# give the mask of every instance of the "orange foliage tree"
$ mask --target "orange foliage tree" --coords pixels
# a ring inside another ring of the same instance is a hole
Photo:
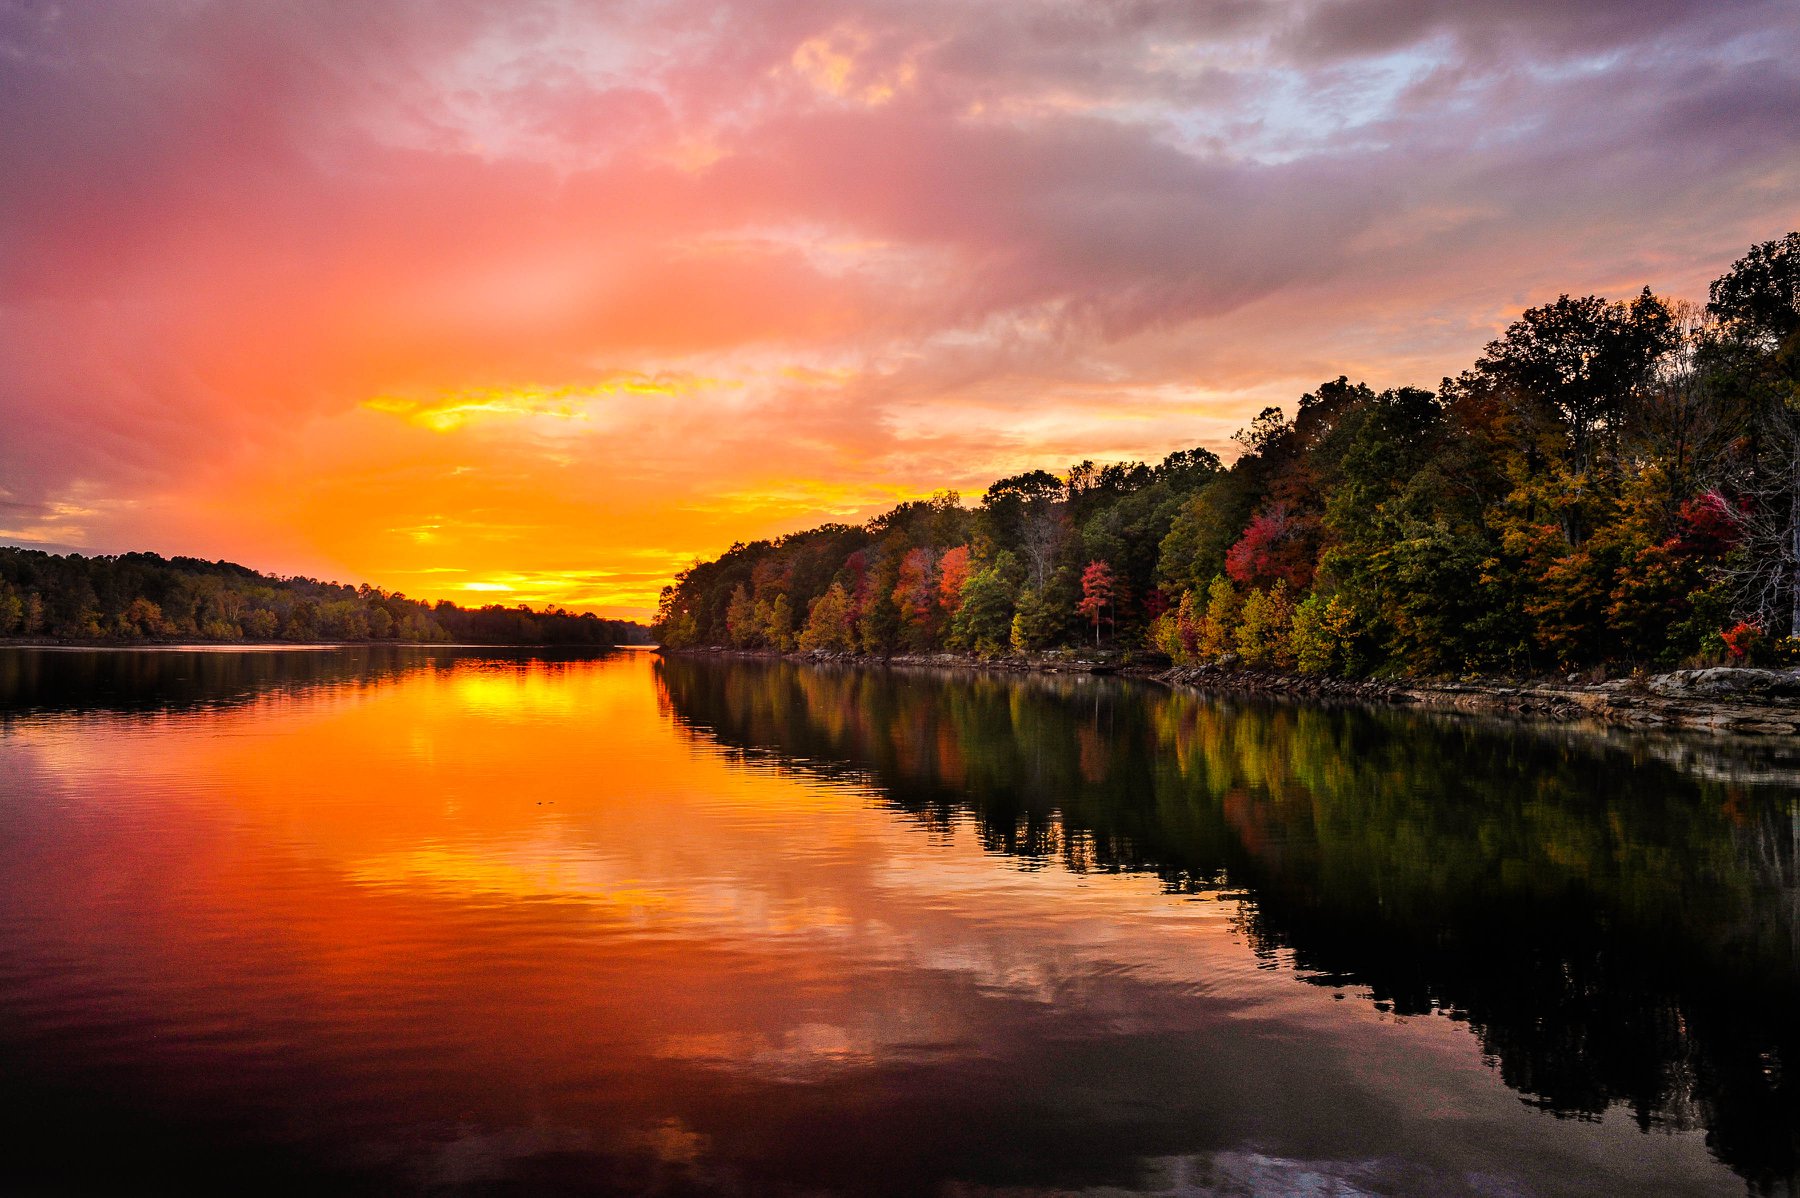
[[[946,624],[954,618],[961,606],[963,589],[971,573],[969,545],[960,545],[945,552],[938,564],[938,601]]]

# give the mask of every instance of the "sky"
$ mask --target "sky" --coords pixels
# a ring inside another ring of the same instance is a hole
[[[948,487],[971,499],[1002,474],[1229,444],[1254,413],[1336,377],[1428,386],[1468,365],[1518,311],[1564,292],[1695,298],[1749,246],[1800,227],[1800,8],[1794,0],[853,0],[438,3],[0,0],[0,540],[99,552],[182,553],[466,602],[546,603],[643,618],[672,573],[735,542],[868,515]]]

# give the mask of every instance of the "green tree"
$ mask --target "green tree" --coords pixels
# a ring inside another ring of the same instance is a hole
[[[1676,345],[1677,326],[1672,310],[1646,288],[1630,302],[1610,302],[1599,296],[1572,298],[1566,293],[1553,303],[1527,310],[1501,337],[1489,344],[1474,370],[1511,390],[1522,400],[1535,405],[1560,426],[1566,439],[1568,464],[1578,473],[1590,468],[1597,438],[1617,431],[1621,417],[1650,380],[1656,361]]]
[[[1058,643],[1063,625],[1055,606],[1044,590],[1028,586],[1019,595],[1012,622],[1010,637],[1011,646],[1015,651],[1024,652],[1046,648]]]
[[[950,625],[946,643],[951,648],[990,657],[1002,655],[1010,648],[1014,615],[1015,575],[1019,572],[1011,553],[1002,551],[996,558],[970,574],[962,587],[959,605]]]
[[[792,606],[786,594],[778,594],[769,608],[768,619],[763,633],[769,646],[781,652],[789,652],[794,646],[793,613]]]
[[[1353,660],[1355,612],[1337,596],[1326,597],[1315,592],[1306,596],[1293,610],[1289,652],[1297,668],[1303,673],[1349,673]]]

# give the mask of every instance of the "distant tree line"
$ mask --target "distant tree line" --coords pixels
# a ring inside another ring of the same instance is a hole
[[[494,605],[471,609],[443,601],[432,604],[370,586],[267,576],[237,564],[142,553],[97,556],[57,555],[22,548],[0,547],[0,637],[38,637],[85,640],[326,641],[399,641],[421,643],[604,645],[647,642],[648,630],[641,625],[553,608],[542,610]]]
[[[1242,450],[1228,468],[1206,448],[1183,450],[1154,465],[1079,463],[1060,476],[1040,470],[996,481],[971,509],[952,492],[901,505],[861,526],[835,524],[733,548],[684,572],[663,593],[656,631],[665,644],[887,653],[945,649],[989,656],[1089,643],[1157,650],[1182,663],[1216,660],[1332,674],[1506,672],[1634,664],[1791,659],[1800,645],[1800,232],[1754,247],[1712,286],[1704,308],[1641,293],[1627,300],[1566,296],[1522,313],[1470,368],[1433,391],[1407,387],[1378,392],[1342,376],[1301,397],[1293,417],[1269,407],[1234,438]]]

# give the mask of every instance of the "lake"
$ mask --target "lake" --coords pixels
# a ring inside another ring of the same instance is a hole
[[[679,658],[375,647],[291,652],[0,650],[0,1098],[9,1114],[0,1190],[10,1193],[610,1193],[1781,1194],[1800,1178],[1800,746],[1505,723],[1457,715],[1228,701],[1098,677],[1019,677]]]

